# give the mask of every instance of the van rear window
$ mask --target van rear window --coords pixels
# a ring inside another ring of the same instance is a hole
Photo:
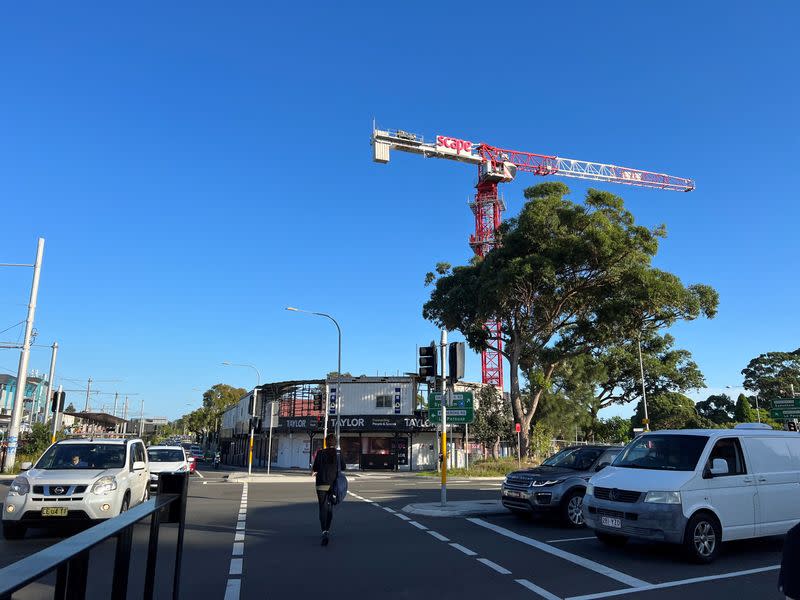
[[[636,439],[628,445],[613,463],[614,467],[632,468],[656,470],[695,471],[698,461],[708,441],[708,436],[692,435],[670,435],[648,434]]]

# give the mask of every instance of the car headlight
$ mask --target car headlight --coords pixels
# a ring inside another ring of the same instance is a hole
[[[541,487],[554,485],[562,482],[564,480],[533,480],[531,483],[532,487]]]
[[[186,471],[188,467],[185,464],[177,469],[177,472],[184,472]]]
[[[10,491],[20,496],[28,494],[30,490],[30,485],[28,481],[25,477],[16,477],[12,482],[10,487]]]
[[[590,483],[587,483],[585,494],[586,495],[592,496],[594,492],[594,485]]]
[[[92,493],[99,495],[105,495],[117,489],[117,483],[114,477],[109,476],[105,476],[97,480],[92,487]]]
[[[646,494],[644,502],[648,503],[671,504],[681,504],[681,494],[677,491],[651,491]]]

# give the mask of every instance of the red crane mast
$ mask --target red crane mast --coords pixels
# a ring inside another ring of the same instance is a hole
[[[388,163],[391,149],[420,154],[426,157],[448,159],[478,166],[478,178],[475,197],[470,206],[475,217],[475,231],[470,237],[470,246],[477,255],[483,256],[496,245],[495,233],[501,222],[501,216],[505,206],[498,192],[498,184],[512,181],[519,170],[541,176],[559,176],[667,190],[688,192],[695,188],[693,180],[644,170],[507,149],[438,134],[433,142],[425,142],[424,137],[401,130],[379,130],[373,126],[372,141],[374,162]],[[493,347],[482,352],[482,382],[503,388],[503,374],[501,324],[495,320],[485,324],[495,342]]]

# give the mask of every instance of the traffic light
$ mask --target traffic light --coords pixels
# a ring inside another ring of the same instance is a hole
[[[65,391],[56,391],[52,393],[51,404],[51,412],[63,412],[65,400]]]
[[[256,433],[261,433],[261,418],[259,417],[251,417],[250,420],[250,428]]]
[[[437,352],[437,347],[433,342],[428,346],[423,346],[419,348],[419,376],[423,378],[428,377],[436,377],[438,369]]]
[[[796,419],[791,419],[786,421],[786,427],[788,431],[798,432],[798,423]]]
[[[249,399],[248,412],[249,415],[254,415],[257,407],[258,407],[258,400],[264,392],[258,388],[255,388]]]
[[[319,393],[313,393],[313,411],[319,411],[323,410],[323,394]]]
[[[454,342],[449,344],[448,353],[448,374],[450,381],[454,383],[464,377],[465,357],[465,344],[462,342]]]

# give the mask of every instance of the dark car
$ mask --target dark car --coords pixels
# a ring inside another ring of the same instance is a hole
[[[622,447],[603,445],[584,445],[569,447],[548,458],[539,467],[510,473],[501,488],[502,504],[516,514],[527,514],[537,512],[548,512],[558,514],[569,527],[582,527],[584,523],[582,507],[587,482],[592,475],[611,463],[622,450]]]

